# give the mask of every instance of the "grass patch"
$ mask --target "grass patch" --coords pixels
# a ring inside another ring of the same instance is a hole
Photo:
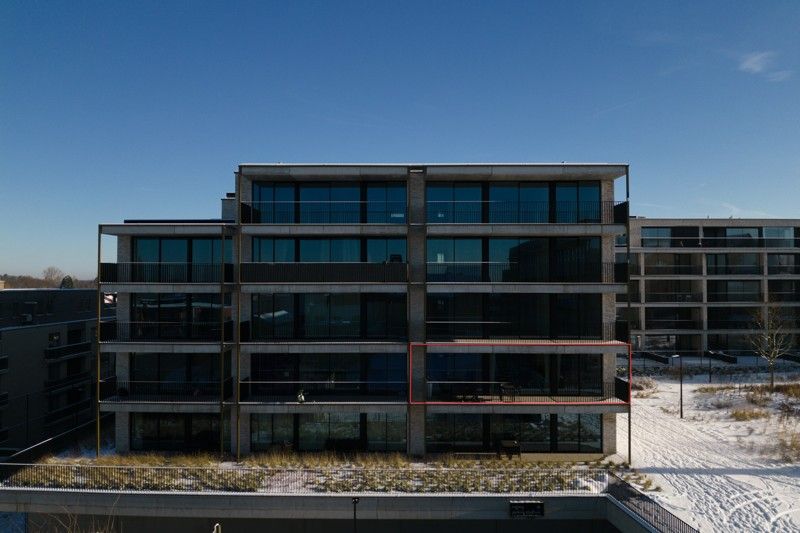
[[[710,404],[713,407],[717,409],[725,409],[731,407],[733,404],[733,400],[726,398],[718,398],[711,401]]]
[[[705,386],[696,387],[695,392],[703,394],[713,394],[724,391],[734,390],[736,388],[732,385],[709,385]]]
[[[734,420],[739,421],[749,421],[753,420],[766,418],[770,418],[770,413],[764,410],[749,408],[745,408],[743,409],[735,409],[731,411],[731,416]]]

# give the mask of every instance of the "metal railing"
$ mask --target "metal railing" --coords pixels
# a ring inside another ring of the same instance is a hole
[[[251,283],[292,283],[315,282],[325,283],[332,282],[373,282],[380,283],[407,282],[407,264],[397,262],[375,263],[360,262],[356,263],[330,262],[326,263],[241,263],[241,281]]]
[[[742,291],[725,291],[723,292],[708,292],[707,297],[707,302],[762,302],[762,295],[760,292]]]
[[[769,294],[770,300],[776,302],[800,302],[800,291],[770,291]]]
[[[795,248],[800,247],[800,242],[795,239],[752,237],[711,237],[690,236],[686,237],[642,237],[641,241],[642,247],[651,248],[771,248]]]
[[[745,329],[743,330],[752,329],[758,329],[755,325],[752,319],[718,319],[708,318],[707,323],[707,329]]]
[[[627,273],[627,265],[623,263],[604,263],[577,260],[568,262],[559,261],[552,263],[547,261],[535,262],[427,262],[427,281],[433,283],[440,282],[455,283],[486,282],[496,283],[557,282],[625,283],[628,281]]]
[[[83,343],[78,343],[54,347],[44,349],[44,358],[47,360],[57,359],[74,355],[83,354],[90,352],[92,343],[90,342],[81,342]]]
[[[581,223],[627,224],[628,215],[628,202],[590,201],[583,202],[573,201],[562,202],[530,201],[462,200],[427,201],[427,220],[428,224],[453,223],[489,223],[512,224]]]
[[[645,264],[644,269],[645,275],[702,275],[702,265],[651,265]]]
[[[800,264],[796,264],[792,265],[768,265],[768,274],[773,275],[800,275]]]
[[[662,302],[703,302],[703,294],[699,292],[669,292],[665,293],[661,292],[645,292],[644,298],[646,302],[650,303],[651,302],[655,303]]]
[[[115,379],[105,379],[100,382],[101,402],[117,403],[132,402],[194,402],[198,403],[219,402],[221,392],[225,400],[232,396],[233,388],[232,378],[226,378],[225,380],[180,382],[176,381],[119,381]]]
[[[615,383],[601,383],[579,387],[559,387],[554,389],[544,384],[528,384],[505,381],[426,381],[426,402],[466,403],[533,403],[550,404],[627,403],[628,399],[627,381],[624,387],[620,387]]]
[[[354,224],[368,223],[385,224],[404,224],[406,220],[407,207],[405,201],[343,201],[286,201],[242,202],[242,223],[249,224]]]
[[[241,397],[243,402],[284,403],[289,402],[306,403],[325,402],[329,403],[344,402],[362,402],[369,401],[405,403],[407,399],[408,381],[359,381],[339,380],[317,381],[251,381],[247,380],[240,382]]]
[[[339,321],[333,320],[323,324],[305,324],[295,323],[294,317],[290,317],[284,321],[277,317],[271,320],[262,320],[244,321],[241,325],[241,342],[264,342],[298,340],[337,340],[360,339],[387,340],[405,340],[407,336],[407,326],[405,320],[401,323],[394,323],[387,320],[384,327],[374,321],[369,325],[360,322],[360,318],[349,321]]]
[[[106,466],[67,464],[7,464],[0,464],[0,489],[27,489],[51,491],[86,491],[244,493],[299,495],[306,494],[341,494],[384,495],[418,493],[423,494],[521,494],[553,493],[569,495],[604,494],[607,488],[609,472],[601,469],[474,468],[376,468],[332,467],[326,468],[190,467]]]
[[[759,265],[707,265],[707,275],[760,275],[762,272],[762,267]]]
[[[703,329],[702,321],[693,319],[645,319],[645,329],[696,329],[698,330]]]
[[[626,482],[613,473],[609,473],[609,478],[606,493],[659,531],[666,533],[699,533],[699,531],[682,520],[654,500]]]
[[[441,320],[426,320],[428,338],[435,340],[464,339],[518,339],[541,340],[588,341],[618,341],[628,342],[628,335],[627,322],[623,321],[601,324],[587,324],[572,331],[566,331],[555,328],[545,331],[520,331],[519,326],[511,322],[503,321],[475,320],[467,317],[463,319]]]
[[[216,263],[171,263],[149,262],[128,262],[124,263],[100,263],[100,282],[105,283],[206,283],[233,282],[233,265]]]
[[[233,321],[226,321],[223,325],[219,321],[211,322],[106,322],[100,324],[100,342],[147,342],[170,341],[197,341],[210,342],[219,341],[224,329],[225,341],[232,340],[233,326]]]

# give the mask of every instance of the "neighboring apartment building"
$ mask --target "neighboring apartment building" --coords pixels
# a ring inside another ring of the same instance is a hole
[[[631,308],[628,316],[627,296],[618,304],[619,318],[630,317],[632,342],[635,350],[667,354],[701,355],[710,350],[734,356],[752,354],[753,317],[765,312],[768,306],[781,308],[788,331],[800,334],[800,219],[655,219],[632,217],[630,222],[631,248],[630,290]],[[623,248],[617,248],[621,261],[627,251]],[[797,338],[794,345],[800,350]],[[624,237],[617,244],[624,245]]]
[[[236,193],[223,200],[222,218],[215,220],[152,220],[100,225],[100,234],[116,236],[117,262],[100,264],[101,290],[118,294],[117,321],[101,328],[101,350],[116,357],[116,375],[101,382],[101,410],[116,414],[116,450],[226,450],[239,454],[268,449],[396,451],[418,454],[447,451],[492,451],[613,453],[616,445],[616,413],[628,411],[629,383],[616,378],[616,355],[628,353],[626,324],[616,323],[616,295],[627,290],[627,271],[614,263],[614,238],[626,232],[628,202],[614,202],[614,181],[627,176],[627,164],[406,164],[320,165],[242,164],[236,172]]]
[[[94,343],[97,313],[97,292],[93,289],[0,289],[0,448],[4,457],[91,421],[94,416],[94,377],[95,360]],[[114,313],[113,306],[104,305],[104,316]]]

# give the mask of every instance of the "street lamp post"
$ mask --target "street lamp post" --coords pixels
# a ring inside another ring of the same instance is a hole
[[[359,502],[360,501],[358,497],[353,497],[352,499],[353,511],[353,533],[357,533],[357,506]]]

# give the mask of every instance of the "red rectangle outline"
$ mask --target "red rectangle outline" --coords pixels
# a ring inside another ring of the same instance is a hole
[[[409,388],[408,401],[409,405],[498,405],[520,405],[525,406],[560,405],[583,406],[630,406],[632,399],[632,344],[618,341],[618,344],[611,344],[607,341],[603,342],[578,343],[574,342],[513,342],[504,343],[468,342],[408,342],[408,378]],[[611,403],[605,402],[447,402],[413,401],[413,347],[427,347],[429,346],[457,346],[476,347],[499,346],[526,346],[539,347],[543,346],[554,347],[572,346],[599,347],[626,346],[628,354],[628,401]]]

